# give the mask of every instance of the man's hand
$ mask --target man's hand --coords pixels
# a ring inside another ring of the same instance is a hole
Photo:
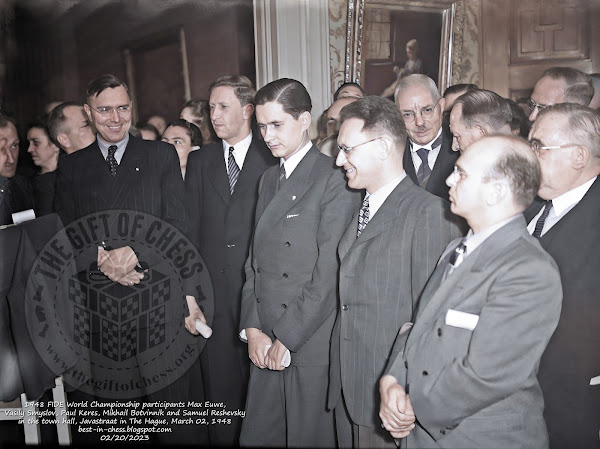
[[[133,272],[138,260],[131,247],[127,246],[126,247],[118,248],[108,251],[101,247],[98,247],[98,254],[97,263],[99,270],[111,280],[115,282],[119,282],[119,280]]]
[[[189,314],[185,319],[185,326],[188,331],[194,335],[200,335],[196,328],[196,320],[201,320],[205,324],[207,324],[206,318],[198,305],[194,296],[186,295],[186,301],[188,306]]]
[[[264,350],[266,346],[272,344],[271,338],[257,328],[245,328],[248,346],[249,357],[254,365],[261,369],[268,367],[266,366]]]
[[[135,284],[139,284],[142,279],[144,278],[144,274],[142,273],[137,272],[134,270],[129,273],[117,281],[122,285],[127,286],[132,286]]]
[[[379,382],[381,401],[379,415],[382,421],[384,428],[389,431],[393,438],[405,438],[415,426],[415,417],[410,400],[404,389],[392,375],[384,375]]]
[[[265,358],[265,362],[267,366],[270,370],[277,370],[279,371],[284,370],[285,366],[282,366],[282,361],[284,356],[287,349],[284,344],[277,339],[269,349]]]

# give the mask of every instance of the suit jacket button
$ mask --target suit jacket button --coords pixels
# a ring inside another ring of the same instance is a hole
[[[343,305],[342,308],[342,310],[347,311],[348,310],[348,306],[347,305]]]
[[[408,364],[406,360],[405,359],[404,363],[406,370],[408,368]]]
[[[427,371],[423,371],[422,374],[424,376],[428,376],[428,372]]]
[[[227,248],[231,248],[235,247],[235,244],[227,244]]]
[[[260,303],[260,302],[259,298],[256,298],[256,302],[259,303]]]
[[[288,247],[292,246],[291,245],[291,243],[289,242],[285,242],[285,246]]]
[[[281,307],[285,309],[287,306],[286,304],[281,304]]]
[[[284,273],[283,276],[284,278],[288,278],[288,274]]]
[[[443,429],[441,429],[440,432],[442,435],[445,435],[446,433],[447,432]]]
[[[224,269],[223,267],[220,271],[221,273],[225,273],[226,271],[225,267]]]
[[[256,272],[259,273],[261,272],[259,267],[258,269],[257,267]]]
[[[442,335],[442,331],[440,327],[439,329],[438,327],[437,332],[438,337],[441,337]]]

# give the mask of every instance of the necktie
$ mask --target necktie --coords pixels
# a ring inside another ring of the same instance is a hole
[[[361,208],[359,212],[358,224],[357,233],[358,238],[367,225],[369,221],[370,217],[369,210],[369,197],[367,196],[364,200]]]
[[[552,202],[550,199],[548,202],[547,200],[545,206],[541,215],[538,219],[536,223],[534,231],[532,235],[533,235],[533,237],[540,239],[542,231],[546,220],[552,207]]]
[[[229,147],[228,168],[228,174],[230,189],[230,193],[233,194],[235,187],[240,171],[239,167],[237,164],[233,155],[234,147]]]
[[[108,155],[106,159],[107,162],[109,166],[110,171],[113,176],[116,176],[117,172],[118,164],[115,158],[115,153],[117,149],[117,145],[111,145],[108,149]]]
[[[286,165],[282,164],[280,165],[279,166],[279,178],[277,182],[277,190],[281,189],[287,180],[287,178],[285,175],[285,166]]]
[[[443,276],[444,281],[462,262],[464,258],[466,251],[465,239],[464,237],[456,248],[455,248],[450,257],[449,262],[445,269]]]
[[[422,162],[417,173],[417,177],[420,187],[426,187],[428,181],[431,174],[431,169],[429,165],[428,160],[429,150],[423,148],[417,149],[417,154],[421,159]]]

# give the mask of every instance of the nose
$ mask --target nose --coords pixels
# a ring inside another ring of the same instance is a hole
[[[270,142],[273,138],[274,133],[274,129],[273,128],[269,126],[264,126],[261,131],[265,142]]]
[[[34,152],[34,147],[32,143],[30,143],[28,147],[27,152],[31,154],[32,153]]]
[[[460,151],[460,148],[457,140],[456,137],[453,136],[452,143],[452,150],[456,152]]]
[[[7,155],[7,162],[10,163],[14,163],[16,159],[15,156],[16,151],[13,153],[10,148],[5,151],[5,152]]]
[[[217,108],[215,107],[211,109],[210,110],[210,116],[211,120],[214,120],[219,114],[217,112]]]
[[[418,111],[416,114],[415,112],[415,124],[418,126],[422,126],[422,125],[424,122],[424,120],[422,116]]]
[[[454,176],[454,172],[452,172],[446,179],[446,185],[449,187],[454,187],[456,184],[456,180]]]
[[[113,121],[118,122],[120,118],[117,108],[113,108],[110,112],[109,114],[109,118]]]
[[[345,152],[340,150],[336,158],[336,165],[339,167],[343,166],[347,161],[345,154]]]

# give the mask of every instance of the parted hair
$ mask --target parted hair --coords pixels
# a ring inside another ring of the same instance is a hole
[[[588,106],[594,94],[594,90],[591,78],[584,73],[576,69],[568,67],[553,67],[544,71],[542,77],[547,76],[555,80],[563,80],[566,85],[564,92],[564,103],[576,103],[584,106]]]
[[[241,106],[244,106],[248,104],[254,104],[254,102],[256,91],[252,83],[249,78],[243,75],[237,75],[227,74],[219,77],[212,82],[209,87],[209,96],[215,88],[223,86],[230,87],[233,89],[234,93],[240,102]]]
[[[444,98],[448,95],[468,92],[470,91],[479,89],[477,85],[473,84],[462,83],[460,84],[455,84],[448,87],[444,92],[443,96]]]
[[[194,146],[202,146],[202,135],[200,129],[193,123],[189,122],[184,119],[177,119],[168,123],[165,128],[165,132],[169,127],[180,127],[185,129],[187,135],[190,137],[191,143]]]
[[[467,128],[472,128],[478,125],[484,129],[487,133],[492,133],[497,131],[504,127],[511,128],[512,114],[510,106],[506,100],[494,92],[482,89],[467,92],[456,99],[454,106],[462,104],[462,120]]]
[[[393,103],[387,99],[376,96],[368,96],[357,100],[343,107],[340,114],[340,120],[343,125],[344,121],[355,118],[365,121],[361,131],[374,134],[379,133],[389,135],[394,141],[398,149],[403,151],[406,143],[407,135],[405,125],[398,107]]]
[[[595,159],[600,159],[600,112],[579,104],[569,103],[561,103],[542,109],[539,114],[533,126],[534,129],[539,119],[551,115],[557,115],[566,116],[568,120],[567,122],[566,131],[572,138],[573,143],[585,146],[590,152]]]
[[[255,100],[257,106],[265,104],[269,102],[276,102],[282,105],[283,110],[297,120],[302,113],[307,112],[311,112],[312,108],[312,104],[310,96],[304,85],[300,82],[296,80],[287,78],[282,78],[271,82],[264,86],[257,92]]]
[[[16,128],[14,129],[18,129],[17,126],[15,119],[11,117],[0,112],[0,128],[5,128],[9,126],[9,124],[11,124]]]
[[[335,102],[338,98],[340,92],[344,87],[351,86],[358,88],[364,96],[364,91],[362,87],[358,83],[354,82],[346,82],[341,85],[338,88],[335,92],[333,98]]]
[[[396,85],[394,96],[396,102],[401,92],[409,88],[420,86],[424,86],[430,91],[433,101],[436,102],[441,98],[437,87],[434,81],[429,77],[425,75],[421,74],[414,74],[401,78]]]
[[[105,90],[109,88],[115,88],[121,86],[123,86],[126,91],[129,98],[132,99],[128,88],[125,82],[115,76],[111,74],[105,74],[96,78],[89,83],[87,88],[86,95],[86,101],[89,101],[90,98],[97,96]]]
[[[524,210],[532,203],[539,189],[541,181],[541,170],[537,159],[526,140],[520,137],[512,135],[491,135],[483,138],[493,140],[501,146],[501,153],[493,164],[488,170],[484,180],[497,180],[504,179],[508,181],[515,203]]]

